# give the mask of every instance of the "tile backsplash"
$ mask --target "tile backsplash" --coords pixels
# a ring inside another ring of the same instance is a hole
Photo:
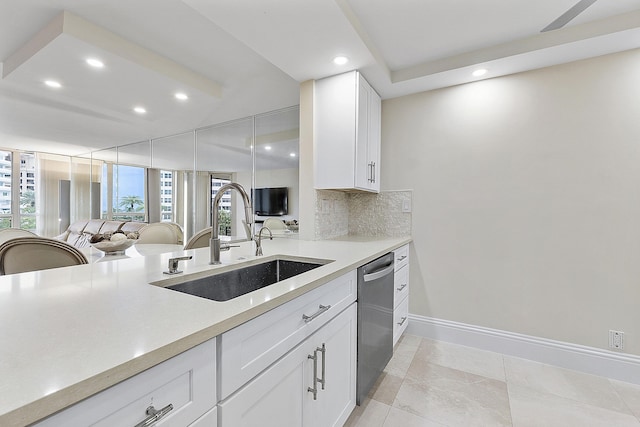
[[[350,193],[327,190],[317,190],[316,205],[316,217],[315,238],[319,240],[328,239],[346,235],[384,236],[388,237],[407,236],[411,234],[412,218],[411,212],[403,212],[403,207],[411,211],[412,195],[412,190],[394,191],[383,191],[377,194],[367,193]]]

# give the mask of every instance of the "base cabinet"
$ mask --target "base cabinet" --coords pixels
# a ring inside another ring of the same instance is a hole
[[[219,426],[224,427],[256,426],[267,427],[317,427],[342,426],[355,406],[356,316],[356,302],[340,314],[231,396],[219,404]]]

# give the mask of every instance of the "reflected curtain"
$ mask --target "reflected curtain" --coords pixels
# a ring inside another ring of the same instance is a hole
[[[60,234],[59,217],[59,180],[70,180],[70,157],[66,156],[48,154],[40,153],[36,153],[36,170],[37,180],[36,203],[36,233],[42,236],[52,237]]]

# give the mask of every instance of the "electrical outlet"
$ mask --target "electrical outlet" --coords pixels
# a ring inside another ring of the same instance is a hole
[[[624,332],[612,330],[609,330],[609,348],[617,350],[623,350],[624,348]]]

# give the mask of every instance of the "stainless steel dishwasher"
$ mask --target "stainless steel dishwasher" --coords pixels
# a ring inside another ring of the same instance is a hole
[[[394,287],[394,258],[393,253],[389,253],[363,266],[358,269],[358,325],[356,403],[360,406],[390,359],[393,352],[393,321]]]

